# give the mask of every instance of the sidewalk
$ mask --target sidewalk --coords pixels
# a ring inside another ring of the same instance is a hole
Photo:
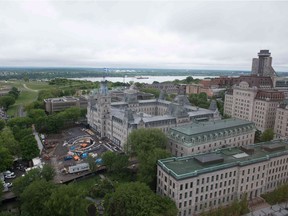
[[[249,213],[242,216],[288,216],[288,204],[286,203],[281,203],[279,204],[273,205],[273,206],[260,209]]]

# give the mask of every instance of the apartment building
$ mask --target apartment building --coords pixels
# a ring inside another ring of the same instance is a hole
[[[54,112],[58,112],[72,107],[77,107],[85,109],[87,108],[87,99],[83,96],[82,96],[78,98],[70,96],[64,96],[66,97],[56,98],[52,98],[44,99],[45,111],[50,114]]]
[[[157,167],[157,193],[161,195],[167,196],[174,200],[179,210],[179,216],[185,216],[194,215],[215,208],[231,204],[234,200],[239,199],[246,193],[249,200],[259,196],[264,193],[272,191],[280,185],[288,182],[288,142],[283,140],[261,143],[245,146],[219,149],[213,152],[180,157],[176,157],[158,160]]]
[[[224,109],[224,114],[232,117],[246,120],[254,122],[257,129],[263,131],[267,129],[272,128],[273,129],[275,124],[276,110],[279,103],[283,101],[285,97],[283,92],[271,89],[264,86],[252,86],[244,81],[240,82],[238,86],[234,86],[233,88],[226,92],[225,98]]]
[[[276,138],[283,138],[287,139],[288,137],[288,100],[285,100],[277,107],[276,112],[275,124],[274,131]]]
[[[254,143],[255,133],[256,129],[253,122],[245,121],[247,120],[233,119],[229,119],[214,121],[195,123],[190,123],[192,124],[171,128],[167,134],[169,142],[167,147],[171,154],[175,156],[185,156],[197,153],[209,152],[219,148],[242,146],[248,145]]]

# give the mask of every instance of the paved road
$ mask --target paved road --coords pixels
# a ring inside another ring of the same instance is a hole
[[[41,154],[43,149],[43,145],[39,137],[39,135],[34,129],[33,134],[37,142],[38,147],[40,151],[40,155]]]

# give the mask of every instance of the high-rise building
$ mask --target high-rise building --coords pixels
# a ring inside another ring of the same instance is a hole
[[[288,100],[285,100],[277,107],[276,114],[275,124],[274,131],[276,138],[288,138]]]
[[[258,54],[258,58],[253,58],[252,63],[252,74],[254,74],[260,76],[276,76],[276,74],[272,66],[272,57],[270,57],[271,53],[270,54],[269,50],[260,50],[260,52]]]
[[[257,129],[263,131],[270,128],[274,128],[275,123],[276,111],[277,107],[284,99],[284,93],[276,90],[270,89],[259,89],[255,86],[251,86],[246,82],[242,81],[238,86],[234,86],[232,90],[227,91],[225,96],[224,109],[224,114],[235,118],[242,119],[254,122]]]

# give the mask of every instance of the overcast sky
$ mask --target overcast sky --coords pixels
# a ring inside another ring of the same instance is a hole
[[[60,1],[12,1],[0,0],[0,66],[46,66],[121,67],[168,68],[250,70],[252,57],[256,57],[260,49],[269,49],[273,58],[273,65],[276,71],[288,71],[288,2],[259,2],[195,1],[191,2],[179,1],[149,1],[145,2],[141,1],[134,2],[124,1]]]

